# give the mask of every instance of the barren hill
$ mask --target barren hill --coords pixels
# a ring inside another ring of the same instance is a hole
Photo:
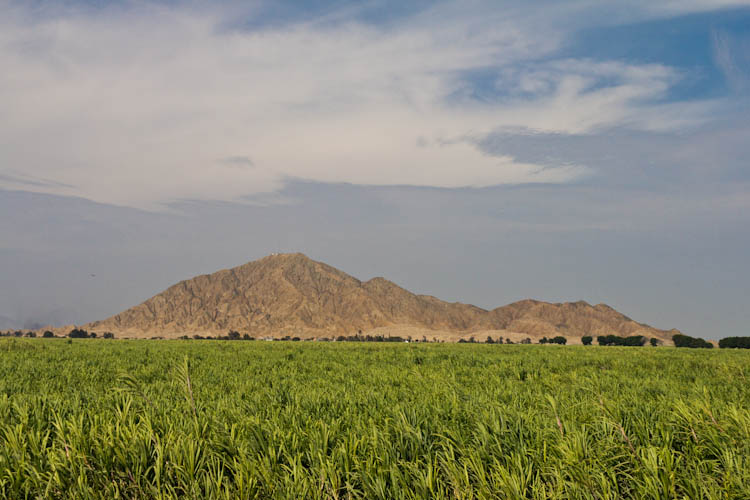
[[[84,325],[89,330],[114,332],[118,337],[137,337],[226,334],[230,330],[261,336],[282,336],[319,337],[377,330],[383,333],[405,329],[415,334],[452,339],[491,332],[516,339],[520,335],[535,338],[560,334],[575,340],[586,334],[644,335],[668,340],[675,331],[658,330],[635,322],[604,304],[593,306],[583,302],[555,304],[530,300],[522,301],[488,311],[472,305],[445,302],[430,296],[416,295],[383,278],[376,278],[363,282],[341,271],[297,253],[272,255],[238,267],[182,281],[141,304],[107,319]]]

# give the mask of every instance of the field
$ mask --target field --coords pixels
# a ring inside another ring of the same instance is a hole
[[[691,499],[750,498],[750,351],[573,346],[362,344],[356,343],[3,339],[0,343],[0,498],[343,498],[386,498]]]

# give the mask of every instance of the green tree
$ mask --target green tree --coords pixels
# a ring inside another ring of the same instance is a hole
[[[681,334],[677,334],[672,337],[674,343],[676,347],[699,348],[713,348],[713,344],[701,338],[696,338]]]
[[[750,337],[727,337],[719,341],[719,348],[735,348],[750,349]]]

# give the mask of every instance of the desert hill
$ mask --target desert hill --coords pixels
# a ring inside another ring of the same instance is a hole
[[[564,335],[574,342],[584,335],[643,335],[668,340],[676,331],[659,330],[636,322],[603,304],[593,306],[585,302],[555,304],[531,300],[524,300],[488,311],[472,305],[445,302],[430,296],[414,294],[383,278],[376,278],[363,282],[335,268],[298,254],[276,254],[233,268],[183,281],[140,304],[105,320],[90,323],[83,328],[100,332],[111,331],[119,337],[177,337],[183,335],[225,335],[230,329],[257,337],[270,336],[328,337],[363,332],[410,334],[448,340],[489,334],[513,338]]]

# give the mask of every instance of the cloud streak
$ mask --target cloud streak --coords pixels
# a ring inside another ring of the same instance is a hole
[[[735,93],[742,94],[746,94],[750,89],[750,39],[733,36],[723,31],[714,30],[713,35],[713,48],[714,58],[717,65],[723,73],[729,85]]]
[[[0,65],[7,76],[0,80],[0,163],[46,183],[25,183],[31,191],[77,195],[96,201],[152,209],[182,199],[240,200],[249,195],[278,191],[288,179],[369,185],[407,185],[455,188],[530,183],[567,183],[585,176],[591,171],[582,164],[536,164],[499,151],[489,154],[476,144],[495,131],[521,128],[560,134],[584,134],[615,126],[645,131],[671,131],[704,123],[717,102],[665,103],[663,98],[681,75],[666,66],[555,57],[568,34],[536,16],[527,8],[489,9],[481,4],[441,4],[391,24],[375,25],[349,18],[302,21],[251,29],[227,29],[229,9],[198,10],[179,5],[167,7],[147,3],[94,11],[61,8],[40,15],[17,3],[8,3],[0,28]],[[488,97],[476,98],[476,70],[494,75]],[[583,7],[577,3],[559,15],[572,15]],[[13,179],[0,176],[0,187],[11,187]],[[253,168],[214,168],[221,164]]]

